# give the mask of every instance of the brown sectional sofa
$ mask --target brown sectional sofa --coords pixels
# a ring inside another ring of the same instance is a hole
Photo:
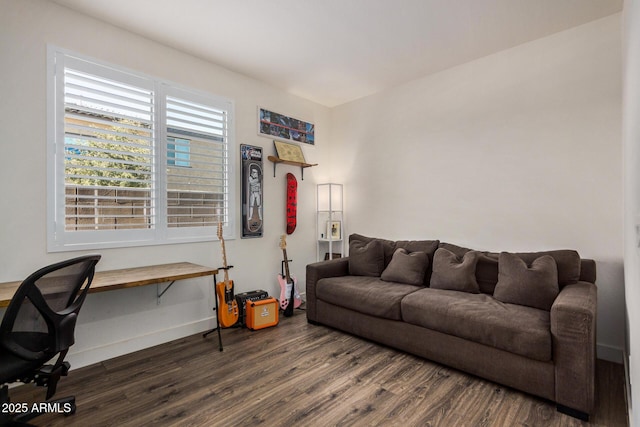
[[[586,420],[594,408],[596,321],[596,270],[594,261],[580,258],[576,251],[566,250],[516,254],[481,252],[438,241],[393,241],[356,235],[350,235],[350,256],[308,265],[306,273],[307,318],[310,323],[327,325],[556,402],[559,411]]]

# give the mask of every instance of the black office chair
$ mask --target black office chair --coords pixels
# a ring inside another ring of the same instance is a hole
[[[5,312],[0,328],[0,399],[3,409],[16,409],[13,414],[0,413],[0,425],[19,425],[41,414],[39,411],[25,413],[26,405],[9,405],[8,383],[19,382],[27,383],[34,382],[39,386],[47,387],[46,402],[49,408],[58,408],[67,415],[75,412],[75,397],[49,401],[55,393],[58,380],[69,373],[70,364],[64,360],[70,346],[74,343],[74,331],[78,313],[81,307],[93,278],[95,266],[100,259],[101,255],[87,255],[60,262],[43,268],[32,274],[21,283]],[[33,409],[31,404],[27,409]]]

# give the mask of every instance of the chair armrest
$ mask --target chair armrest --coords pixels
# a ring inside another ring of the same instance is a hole
[[[317,322],[316,309],[316,294],[315,290],[317,282],[324,278],[344,276],[349,275],[348,257],[344,257],[326,261],[319,262],[307,265],[306,270],[306,310],[308,321]]]
[[[597,292],[595,284],[588,282],[577,282],[579,283],[564,286],[552,306],[550,314],[551,329],[553,344],[553,357],[555,365],[556,393],[556,402],[564,406],[590,414],[594,408],[595,390],[596,328]]]

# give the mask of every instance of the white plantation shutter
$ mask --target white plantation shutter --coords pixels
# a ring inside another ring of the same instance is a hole
[[[151,228],[155,225],[152,194],[154,189],[153,164],[153,91],[109,80],[105,78],[64,67],[64,143],[65,205],[65,231]]]
[[[52,49],[50,53],[50,152],[48,204],[50,210],[48,232],[49,251],[172,243],[215,239],[218,222],[223,222],[229,236],[233,238],[230,133],[231,115],[234,107],[230,101],[176,87],[170,84]]]
[[[218,222],[224,222],[228,214],[225,201],[228,190],[228,113],[223,106],[217,106],[211,103],[204,104],[178,96],[167,95],[166,100],[167,170],[167,192],[168,214],[167,222],[169,227],[217,226]]]

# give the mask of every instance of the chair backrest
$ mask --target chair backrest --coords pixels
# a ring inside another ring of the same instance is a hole
[[[0,345],[17,356],[26,360],[48,360],[60,352],[65,352],[74,342],[74,332],[77,316],[93,278],[95,266],[100,259],[101,255],[86,255],[47,266],[33,273],[22,282],[8,306],[0,326]]]

